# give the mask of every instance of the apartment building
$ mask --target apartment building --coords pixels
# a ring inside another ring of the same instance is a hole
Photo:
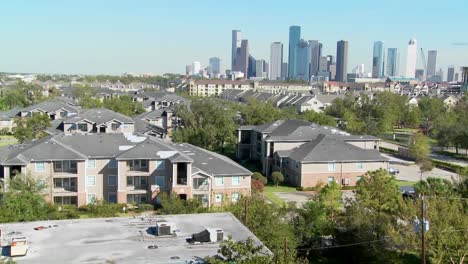
[[[135,121],[131,118],[121,114],[105,108],[99,108],[95,109],[90,109],[63,120],[63,132],[66,134],[71,134],[78,133],[82,134],[91,133],[131,133],[135,131],[134,125]]]
[[[2,182],[15,176],[18,172],[29,173],[47,186],[46,198],[57,204],[74,204],[80,206],[100,200],[115,203],[158,203],[160,192],[176,193],[183,199],[195,198],[201,200],[206,206],[219,205],[225,202],[237,201],[241,195],[250,195],[250,177],[252,173],[228,158],[189,144],[176,144],[149,136],[138,135],[130,133],[84,134],[57,134],[25,144],[0,148],[0,178]]]
[[[253,83],[245,80],[219,80],[189,80],[187,87],[188,92],[192,96],[199,96],[203,97],[214,96],[219,96],[224,90],[228,89],[232,89],[249,90],[253,89]]]
[[[299,154],[307,156],[312,153],[322,157],[321,163],[334,163],[338,161],[345,163],[353,160],[351,155],[348,160],[338,155],[341,150],[345,153],[358,153],[363,157],[368,157],[361,153],[368,153],[370,160],[359,159],[354,162],[366,164],[359,172],[381,167],[387,168],[387,161],[379,156],[380,139],[366,135],[352,135],[332,127],[321,126],[302,120],[279,120],[274,122],[256,126],[243,126],[238,129],[238,144],[237,155],[238,159],[256,161],[260,162],[263,174],[270,176],[273,171],[281,171],[288,174],[287,180],[292,184],[303,187],[310,187],[323,180],[323,176],[315,177],[313,173],[321,171],[316,166],[300,165],[315,160],[303,159]],[[355,184],[357,175],[348,173],[356,172],[349,170],[351,165],[340,167],[339,172],[349,176],[345,184]],[[329,144],[331,152],[327,156],[324,151],[310,142],[318,142],[323,146]],[[328,174],[336,179],[340,177]],[[291,168],[291,163],[298,167]]]

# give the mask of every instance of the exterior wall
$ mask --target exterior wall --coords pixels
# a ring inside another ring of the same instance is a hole
[[[86,124],[87,127],[86,131],[82,131],[78,129],[78,124],[76,124],[76,129],[74,130],[70,130],[73,124],[69,123],[65,123],[63,126],[64,132],[66,134],[73,134],[77,133],[78,134],[82,134],[91,133],[93,128],[93,124],[87,122],[83,122],[79,124]],[[121,124],[121,126],[116,130],[115,131],[111,129],[111,126],[113,122],[108,122],[107,124],[107,128],[105,128],[105,133],[133,133],[135,129],[134,128],[134,124],[128,123]],[[98,128],[98,132],[96,133],[99,133],[99,125]]]
[[[211,191],[210,204],[215,206],[219,206],[223,204],[232,202],[232,197],[233,193],[237,193],[242,196],[250,195],[251,191],[251,176],[239,176],[240,180],[240,185],[232,185],[232,176],[222,176],[224,180],[224,184],[221,186],[216,186],[216,177],[211,177],[211,184],[212,188]],[[222,194],[223,196],[221,203],[216,202],[216,194]]]
[[[4,129],[8,129],[6,130],[11,131],[13,127],[14,123],[13,119],[9,120],[1,120],[0,123],[0,130]]]

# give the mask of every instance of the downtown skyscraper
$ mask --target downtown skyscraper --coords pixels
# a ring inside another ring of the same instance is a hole
[[[318,40],[309,40],[310,50],[311,48],[310,75],[313,76],[317,76],[318,70],[319,72],[319,62],[321,53],[320,44]]]
[[[382,78],[384,74],[383,68],[384,62],[384,42],[382,41],[377,41],[375,42],[374,43],[373,50],[372,77],[375,78]]]
[[[448,67],[447,76],[447,82],[453,82],[455,80],[454,77],[455,70],[454,66],[450,66]]]
[[[436,75],[437,59],[437,51],[435,50],[429,50],[428,53],[427,66],[427,70],[426,75],[428,78]]]
[[[270,63],[269,68],[270,66],[270,71],[269,78],[272,80],[278,80],[282,79],[283,54],[283,44],[280,42],[275,42],[271,44],[270,59]]]
[[[288,61],[288,75],[289,79],[294,79],[296,75],[296,48],[298,45],[300,41],[301,35],[301,30],[300,26],[291,26],[289,29],[289,40]]]
[[[388,48],[387,53],[386,71],[386,75],[389,76],[398,76],[399,74],[399,54],[397,48]]]
[[[212,75],[216,75],[221,73],[220,66],[220,61],[221,61],[219,57],[211,57],[213,58],[209,58],[209,74]]]
[[[301,39],[297,46],[295,50],[296,66],[295,68],[296,72],[294,79],[299,80],[305,81],[309,81],[310,77],[310,65],[311,51],[310,44],[306,41],[302,39]]]
[[[236,66],[236,61],[238,49],[241,48],[242,36],[242,32],[239,30],[232,30],[232,43],[231,70],[235,70],[234,69]]]
[[[337,42],[337,46],[336,65],[336,73],[335,80],[337,81],[346,82],[347,80],[347,74],[348,54],[348,41],[342,40]]]
[[[417,52],[417,43],[416,39],[412,38],[411,38],[408,44],[407,50],[406,67],[405,72],[406,70],[405,77],[410,78],[416,78],[416,72]]]

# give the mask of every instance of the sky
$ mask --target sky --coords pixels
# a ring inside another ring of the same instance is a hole
[[[199,60],[205,68],[210,57],[221,57],[223,70],[229,67],[231,59],[231,29],[240,29],[243,33],[243,37],[249,40],[250,52],[255,58],[269,60],[271,42],[280,41],[284,44],[285,62],[288,54],[288,28],[292,25],[301,25],[303,39],[310,40],[318,39],[323,45],[323,54],[336,54],[336,42],[341,39],[349,41],[349,58],[348,71],[360,64],[365,64],[366,72],[371,70],[373,41],[380,40],[385,41],[385,48],[394,47],[400,50],[400,71],[405,69],[406,47],[410,38],[414,37],[425,51],[438,50],[437,70],[442,67],[446,73],[448,65],[468,66],[468,45],[454,46],[454,42],[468,42],[466,27],[468,23],[468,0],[447,0],[443,1],[425,0],[329,0],[325,1],[299,0],[238,0],[234,1],[206,0],[71,0],[20,0],[8,1],[0,1],[0,72],[9,72],[104,74],[121,74],[126,72],[162,74],[167,73],[184,73],[186,64]],[[421,64],[420,54],[418,50],[418,68]]]

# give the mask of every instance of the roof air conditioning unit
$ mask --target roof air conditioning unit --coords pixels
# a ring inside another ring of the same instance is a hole
[[[156,235],[159,236],[168,236],[172,235],[175,231],[176,227],[174,223],[166,222],[158,222],[156,225]]]

